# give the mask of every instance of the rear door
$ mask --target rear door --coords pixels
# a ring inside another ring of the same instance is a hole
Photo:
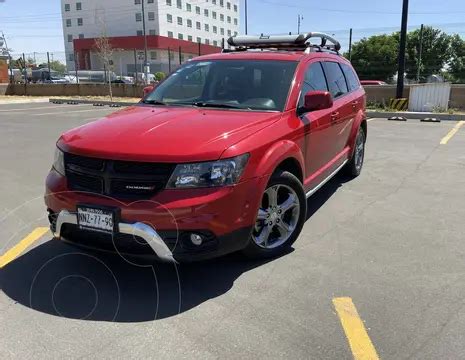
[[[325,109],[301,114],[300,118],[305,127],[305,160],[306,176],[307,182],[312,182],[318,174],[318,172],[323,166],[327,164],[331,157],[331,146],[328,141],[331,131],[331,109]],[[312,91],[328,91],[327,83],[325,77],[321,63],[317,62],[310,62],[307,66],[303,81],[301,93],[299,100],[298,108],[302,107],[304,103],[304,97],[307,92]]]
[[[323,62],[323,67],[328,84],[329,90],[333,97],[334,103],[333,110],[331,114],[331,133],[328,139],[331,143],[330,145],[331,160],[335,159],[346,147],[348,138],[350,134],[351,126],[354,119],[351,97],[344,74],[340,65],[337,61],[327,61]]]

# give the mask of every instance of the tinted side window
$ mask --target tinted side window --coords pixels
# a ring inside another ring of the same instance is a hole
[[[323,65],[327,80],[329,88],[330,93],[332,94],[333,98],[337,98],[347,93],[348,91],[347,84],[343,73],[340,66],[337,62],[324,62]]]
[[[317,62],[310,65],[305,74],[301,95],[299,101],[299,107],[303,106],[305,94],[310,91],[328,91],[328,89],[325,76],[322,68],[321,63]]]
[[[356,90],[360,87],[360,83],[357,76],[351,67],[345,64],[341,64],[344,74],[346,78],[349,89],[349,91],[352,91]]]

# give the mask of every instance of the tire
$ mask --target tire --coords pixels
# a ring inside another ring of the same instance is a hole
[[[242,251],[246,256],[252,258],[267,258],[279,256],[287,251],[299,236],[306,219],[307,202],[303,187],[299,179],[292,174],[286,171],[277,171],[271,178],[263,195],[259,210],[257,216],[256,224],[250,238],[247,247]],[[277,201],[272,201],[274,197]]]
[[[364,130],[361,126],[358,131],[357,136],[355,142],[355,148],[351,160],[347,164],[345,170],[346,174],[354,178],[358,177],[361,173],[363,167],[365,151],[366,135]]]

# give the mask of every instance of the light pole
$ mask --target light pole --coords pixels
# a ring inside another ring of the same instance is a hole
[[[403,98],[404,83],[405,63],[406,44],[407,32],[408,16],[408,12],[409,0],[403,0],[402,16],[401,29],[399,50],[398,63],[398,72],[397,87],[396,98]]]
[[[247,36],[248,32],[248,15],[247,0],[245,0],[245,33]]]
[[[300,34],[300,30],[301,22],[304,18],[303,19],[303,15],[298,14],[298,29],[297,34]]]
[[[142,15],[143,27],[144,47],[144,63],[145,83],[149,85],[148,73],[149,75],[149,68],[147,52],[147,39],[146,32],[145,13],[145,0],[141,0],[142,8]]]

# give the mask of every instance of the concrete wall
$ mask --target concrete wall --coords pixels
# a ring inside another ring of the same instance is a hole
[[[44,96],[108,96],[109,92],[108,85],[102,84],[29,84],[26,86],[23,84],[13,84],[0,87],[0,96],[3,88],[3,95],[13,95]],[[139,86],[120,84],[112,84],[113,96],[118,97],[133,97],[137,98],[142,97],[144,86]]]

